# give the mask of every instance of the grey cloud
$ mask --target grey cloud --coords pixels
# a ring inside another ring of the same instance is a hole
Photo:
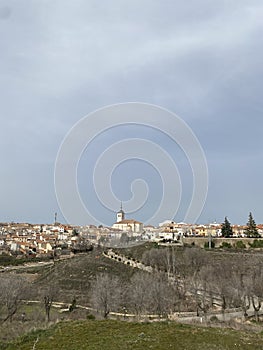
[[[27,196],[22,190],[27,178],[36,183],[31,173],[38,162],[41,169],[52,177],[53,165],[57,149],[65,134],[79,118],[95,109],[111,103],[130,101],[139,101],[159,104],[176,112],[189,123],[200,139],[207,154],[208,162],[218,170],[212,173],[211,186],[215,186],[223,176],[222,159],[234,172],[238,167],[235,162],[246,162],[247,166],[241,170],[249,183],[249,170],[255,162],[255,154],[258,163],[262,161],[262,143],[261,139],[262,121],[262,21],[263,5],[261,1],[252,0],[228,1],[191,0],[183,3],[179,1],[135,1],[131,2],[115,1],[104,2],[79,0],[75,1],[32,1],[2,1],[0,12],[1,134],[0,144],[3,151],[2,158],[14,175],[12,181],[21,191],[20,202]],[[214,208],[222,216],[232,214],[225,212],[223,199],[218,200],[212,189],[207,206]],[[262,193],[261,180],[257,176],[254,180],[255,204],[247,189],[243,195],[249,198],[248,206],[259,207],[258,193]],[[8,174],[1,174],[1,183],[7,183],[5,193],[7,212],[12,213],[12,203],[7,193],[15,194],[13,187],[9,182]],[[237,186],[232,178],[233,192],[226,194],[226,201],[230,203],[228,211],[237,204],[232,200],[244,186]],[[43,218],[49,217],[48,198],[44,195]],[[28,171],[19,173],[15,169],[22,159]],[[210,214],[206,208],[200,220],[208,221]],[[43,194],[53,181],[49,181],[39,190]],[[263,222],[263,215],[257,211],[258,218]],[[27,202],[29,212],[33,206]],[[14,210],[19,215],[19,205]],[[37,217],[34,211],[32,222]]]

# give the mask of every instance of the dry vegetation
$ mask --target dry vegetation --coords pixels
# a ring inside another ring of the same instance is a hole
[[[263,281],[261,253],[254,253],[213,252],[195,248],[159,248],[153,244],[147,244],[143,246],[117,250],[118,253],[135,260],[140,260],[146,265],[150,265],[154,269],[152,273],[146,272],[114,260],[105,257],[101,248],[67,260],[55,261],[51,266],[28,268],[28,275],[24,272],[20,274],[19,270],[11,273],[7,271],[0,276],[0,319],[1,341],[7,341],[31,330],[35,327],[42,327],[58,320],[75,319],[84,319],[92,313],[97,318],[112,318],[111,312],[122,312],[124,320],[129,318],[124,315],[135,314],[134,319],[145,320],[145,315],[150,314],[163,319],[174,312],[189,311],[194,311],[196,315],[203,316],[209,325],[210,312],[216,308],[223,316],[228,308],[239,307],[245,317],[250,306],[254,311],[254,320],[260,324],[261,302],[263,298]],[[68,309],[63,313],[54,308],[56,302],[61,302],[57,306],[61,309]],[[43,344],[48,331],[41,333]],[[86,310],[76,306],[85,305],[91,308]],[[25,300],[37,302],[26,304]],[[57,333],[57,327],[52,331]],[[37,348],[41,348],[39,342]]]

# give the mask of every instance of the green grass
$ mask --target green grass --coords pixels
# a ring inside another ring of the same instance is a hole
[[[262,349],[263,338],[261,334],[242,332],[229,329],[207,328],[197,327],[165,322],[151,323],[133,323],[114,321],[91,321],[82,321],[62,322],[57,324],[46,330],[32,332],[29,334],[7,345],[2,345],[1,349],[6,350],[21,350],[32,349],[34,342],[38,339],[36,347],[37,350],[45,349],[78,350],[82,349],[99,350],[105,349],[110,350],[144,350],[148,349],[157,350],[175,349],[186,350],[209,350],[214,349],[219,350],[232,349],[257,350]]]

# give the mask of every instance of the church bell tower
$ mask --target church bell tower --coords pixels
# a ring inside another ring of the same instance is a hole
[[[117,222],[120,222],[124,220],[125,218],[125,214],[122,208],[122,203],[121,201],[121,206],[119,211],[117,213]]]

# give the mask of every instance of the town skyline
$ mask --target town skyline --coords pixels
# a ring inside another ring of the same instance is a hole
[[[117,223],[116,215],[120,211],[116,211],[113,216],[112,221],[109,225],[103,225],[101,222],[96,225],[93,223],[87,223],[83,224],[77,223],[70,223],[66,222],[60,218],[56,211],[53,216],[53,220],[47,221],[48,222],[41,221],[37,222],[29,221],[18,221],[14,220],[6,221],[0,219],[0,224],[6,223],[10,224],[12,223],[19,224],[42,225],[51,225],[60,224],[64,226],[80,226],[78,227],[85,226],[101,226],[110,227],[116,223]],[[205,222],[199,222],[193,223],[189,222],[185,222],[181,220],[176,221],[172,219],[167,218],[163,218],[163,221],[159,222],[156,226],[151,223],[143,224],[146,226],[160,227],[162,224],[170,222],[173,223],[192,226],[197,225],[195,226],[202,225],[207,226],[215,224],[216,225],[221,225],[224,221],[226,217],[233,226],[246,226],[248,222],[250,211],[247,216],[247,219],[242,222],[232,222],[228,215],[224,216],[221,221],[216,219]],[[124,210],[125,218],[132,220],[136,220],[138,219],[131,217],[128,213],[128,217],[126,217],[126,213]],[[263,225],[263,222],[258,222],[255,220],[257,225]],[[121,205],[121,211],[123,208]]]

